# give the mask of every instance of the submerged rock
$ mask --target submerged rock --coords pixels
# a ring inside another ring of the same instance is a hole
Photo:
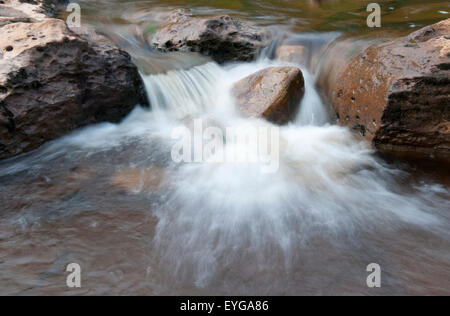
[[[351,127],[374,144],[380,151],[415,158],[431,157],[450,162],[450,18],[439,23],[421,29],[408,36],[385,43],[373,45],[341,67],[334,67],[327,75],[328,94],[342,124]]]
[[[267,40],[268,36],[265,32],[249,23],[241,21],[226,15],[207,18],[192,17],[188,11],[184,10],[177,10],[172,15],[169,24],[161,28],[150,40],[151,44],[160,51],[169,52],[173,51],[196,52],[209,56],[219,63],[234,61],[251,61],[255,59],[261,50],[268,44]]]
[[[283,45],[278,47],[275,53],[275,58],[281,61],[303,65],[307,66],[309,62],[309,53],[308,49],[304,46],[300,45]]]
[[[237,103],[241,112],[245,115],[251,117],[260,117],[277,124],[284,124],[295,118],[301,99],[304,94],[304,81],[302,73],[300,69],[296,67],[284,66],[286,67],[272,67],[264,69],[241,80],[235,84],[232,90],[237,99]]]
[[[46,19],[40,22],[8,24],[0,28],[0,159],[9,157],[35,149],[47,141],[57,138],[85,125],[105,121],[117,122],[129,113],[136,104],[147,104],[147,99],[139,73],[126,52],[106,43],[94,43],[72,32],[62,20]]]
[[[152,166],[153,167],[141,168],[128,168],[118,171],[111,177],[110,184],[115,187],[119,189],[128,192],[141,193],[150,193],[155,192],[161,189],[167,189],[167,181],[164,170],[158,167]]]

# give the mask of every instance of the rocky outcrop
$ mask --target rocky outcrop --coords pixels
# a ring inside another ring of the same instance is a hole
[[[235,84],[232,90],[240,110],[245,116],[252,117],[260,117],[277,124],[284,124],[295,118],[301,99],[304,94],[304,81],[302,73],[298,67],[273,67],[264,69],[241,80]]]
[[[47,141],[57,138],[85,125],[105,121],[117,122],[129,113],[136,104],[146,105],[148,103],[140,76],[127,53],[105,42],[94,43],[68,29],[64,21],[48,18],[38,21],[34,18],[30,23],[10,23],[0,28],[0,159],[9,157],[35,149]]]
[[[450,162],[450,19],[449,19],[415,32],[408,36],[385,43],[372,45],[363,52],[346,63],[344,67],[334,67],[327,75],[328,94],[342,124],[350,127],[372,142],[380,151],[415,158],[434,158]]]
[[[155,34],[149,40],[156,49],[166,52],[178,51],[185,52],[197,52],[210,57],[219,63],[234,61],[250,61],[255,59],[261,50],[268,44],[267,40],[268,36],[265,32],[248,23],[239,20],[226,15],[209,18],[192,17],[188,11],[184,10],[177,10],[172,14],[169,24],[163,27]]]

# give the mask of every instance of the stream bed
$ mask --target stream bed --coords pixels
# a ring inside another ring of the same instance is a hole
[[[450,5],[447,1],[380,1],[384,9],[384,27],[371,33],[364,25],[367,14],[364,6],[357,1],[263,1],[127,1],[80,1],[84,19],[132,55],[141,71],[152,106],[151,110],[138,107],[120,124],[104,123],[82,129],[29,153],[0,162],[0,295],[353,295],[389,295],[450,294],[450,172],[448,166],[394,161],[382,157],[347,129],[337,125],[329,106],[316,86],[317,74],[312,67],[301,65],[305,79],[306,93],[295,121],[280,128],[279,169],[274,173],[260,173],[261,163],[176,163],[172,160],[173,130],[181,125],[190,129],[197,119],[222,128],[233,126],[273,126],[264,120],[243,118],[237,112],[230,92],[233,83],[261,69],[285,64],[272,59],[273,52],[266,50],[256,62],[220,65],[194,54],[162,54],[151,50],[143,39],[158,28],[173,8],[189,7],[198,15],[229,14],[272,28],[282,41],[309,44],[317,54],[311,57],[320,64],[321,49],[341,36],[363,42],[402,35],[447,17]],[[82,287],[70,290],[66,284],[66,265],[73,262],[82,267]],[[367,265],[378,263],[382,270],[382,288],[373,289],[366,287]]]

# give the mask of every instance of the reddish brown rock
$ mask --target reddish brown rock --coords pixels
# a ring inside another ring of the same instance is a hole
[[[249,23],[241,21],[226,15],[209,18],[204,18],[192,17],[188,11],[184,10],[177,10],[172,14],[170,22],[159,30],[150,40],[151,44],[160,51],[169,52],[167,51],[197,52],[210,57],[219,63],[234,61],[250,61],[255,59],[261,50],[268,44],[267,39],[267,34]]]
[[[408,36],[385,43],[372,45],[363,52],[342,66],[331,68],[327,76],[328,94],[342,124],[350,127],[372,142],[380,151],[415,158],[435,158],[450,162],[450,19],[449,19],[415,32]]]
[[[239,108],[242,113],[249,117],[261,117],[278,124],[284,124],[295,118],[301,99],[304,94],[304,81],[302,73],[298,67],[273,67],[264,69],[241,80],[235,84],[232,91],[236,97]]]
[[[103,121],[117,122],[129,113],[136,104],[147,104],[145,92],[137,69],[132,63],[129,55],[115,47],[104,43],[92,43],[69,30],[63,21],[55,19],[46,19],[42,22],[30,23],[15,23],[6,25],[0,28],[0,159],[12,156],[35,149],[47,141],[64,135],[82,126]]]

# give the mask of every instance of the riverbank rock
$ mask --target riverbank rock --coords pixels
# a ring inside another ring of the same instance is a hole
[[[407,36],[385,43],[373,45],[341,67],[335,67],[327,76],[328,94],[341,124],[351,127],[374,144],[382,152],[414,158],[435,158],[439,160],[450,161],[450,18],[439,23],[426,27]]]
[[[46,19],[35,23],[16,23],[8,24],[0,28],[0,159],[9,157],[35,149],[47,141],[60,137],[82,126],[104,121],[117,122],[129,113],[136,104],[147,105],[147,100],[143,84],[137,69],[126,52],[106,43],[93,43],[69,30],[64,21],[55,19]]]
[[[239,109],[245,116],[252,117],[260,117],[277,124],[284,124],[295,118],[302,98],[304,94],[304,81],[302,73],[299,68],[286,66],[287,67],[273,67],[264,69],[241,80],[234,85],[232,92],[236,98]]]
[[[265,32],[251,24],[225,15],[208,18],[192,17],[188,11],[184,10],[177,10],[171,16],[169,24],[163,27],[154,34],[150,40],[151,44],[157,49],[164,52],[180,51],[183,52],[197,52],[210,57],[219,63],[234,61],[251,61],[255,59],[263,48],[268,44],[268,36]]]

